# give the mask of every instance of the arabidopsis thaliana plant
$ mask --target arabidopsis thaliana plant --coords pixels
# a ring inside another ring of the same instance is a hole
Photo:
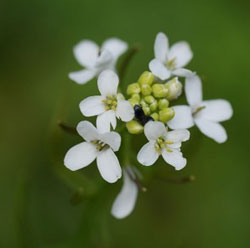
[[[137,178],[136,177],[136,176],[130,167],[128,167],[123,170],[123,185],[121,190],[117,196],[112,206],[111,214],[115,217],[119,219],[121,219],[127,217],[133,210],[134,209],[137,198],[138,192],[138,187],[133,179]]]
[[[161,122],[155,121],[149,121],[144,127],[144,131],[145,135],[149,142],[144,145],[139,152],[137,156],[138,161],[145,166],[149,166],[155,163],[161,154],[166,162],[171,165],[177,170],[180,170],[185,167],[187,161],[186,161],[185,157],[184,159],[180,150],[181,142],[189,140],[190,135],[189,131],[184,129],[176,130],[167,132],[165,125]]]
[[[119,39],[115,38],[110,38],[104,42],[101,48],[94,42],[89,40],[84,40],[78,43],[73,49],[74,54],[76,59],[81,66],[85,67],[85,69],[75,72],[69,73],[69,78],[79,84],[85,84],[93,78],[98,75],[104,70],[109,69],[115,70],[115,66],[118,59],[120,55],[121,55],[126,51],[128,47],[127,43]]]
[[[91,96],[83,100],[80,104],[80,109],[83,115],[88,117],[91,116],[97,116],[96,124],[99,131],[104,132],[110,131],[110,124],[115,129],[117,124],[116,119],[117,118],[121,119],[122,121],[127,122],[133,119],[134,115],[134,111],[132,106],[128,101],[124,100],[122,95],[117,93],[119,80],[115,72],[109,70],[105,70],[99,75],[98,80],[98,88],[101,94],[100,96]]]
[[[153,74],[162,80],[165,80],[169,78],[173,75],[183,77],[187,77],[193,74],[190,70],[185,69],[182,67],[186,66],[193,56],[191,49],[188,43],[184,41],[177,42],[169,48],[168,37],[163,33],[161,32],[157,34],[154,45],[154,51],[155,59],[151,60],[149,64],[150,69]]]
[[[64,163],[67,168],[73,171],[78,170],[87,166],[90,164],[96,159],[98,169],[103,179],[110,183],[114,183],[121,177],[122,173],[120,165],[118,160],[114,152],[118,151],[120,147],[121,142],[121,138],[119,134],[115,132],[100,133],[90,122],[86,121],[81,121],[77,126],[77,131],[79,134],[86,141],[72,147],[66,154],[64,159]]]
[[[218,122],[226,121],[232,117],[233,112],[231,104],[227,101],[223,99],[209,100],[203,101],[202,92],[202,84],[200,79],[198,76],[194,76],[186,79],[185,86],[185,90],[187,101],[190,106],[182,105],[173,107],[175,112],[175,117],[166,124],[172,129],[189,128],[196,125],[203,134],[214,140],[219,143],[224,143],[227,139],[227,134],[223,126]]]

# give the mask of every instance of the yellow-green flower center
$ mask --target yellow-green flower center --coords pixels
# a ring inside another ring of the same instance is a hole
[[[169,152],[172,152],[171,148],[167,145],[170,145],[174,143],[170,141],[165,139],[164,137],[160,137],[156,140],[155,145],[155,150],[159,153],[161,153],[162,149],[166,149],[168,153]]]
[[[95,145],[97,150],[100,151],[101,151],[106,147],[108,147],[106,146],[108,145],[103,142],[99,140],[94,140],[90,142]]]
[[[105,109],[106,111],[111,110],[116,110],[117,106],[117,96],[115,95],[109,95],[111,96],[107,96],[106,99],[105,98],[102,102],[104,103],[105,107]]]
[[[176,57],[173,58],[167,62],[166,66],[170,69],[172,70],[176,68]]]

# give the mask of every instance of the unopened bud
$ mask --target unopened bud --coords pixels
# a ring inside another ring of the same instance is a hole
[[[137,83],[133,83],[129,85],[127,89],[127,94],[130,95],[135,94],[139,94],[141,90],[140,87],[141,86]]]
[[[151,114],[151,117],[156,121],[160,120],[159,119],[159,117],[158,113],[154,112],[156,113]]]
[[[159,120],[164,123],[168,122],[170,120],[174,117],[175,113],[173,109],[174,108],[168,108],[164,109],[160,111],[159,112]]]
[[[155,102],[151,103],[149,107],[150,107],[150,109],[152,112],[156,110],[158,106],[157,101],[153,101]]]
[[[140,101],[140,95],[138,94],[134,94],[130,97],[136,100]]]
[[[159,109],[162,110],[166,108],[168,108],[169,104],[169,101],[166,99],[160,99],[158,102]]]
[[[144,97],[144,101],[149,104],[153,103],[155,100],[156,99],[152,96],[151,95]]]
[[[154,74],[150,72],[146,71],[144,72],[143,72],[138,80],[138,81],[142,86],[142,84],[146,84],[151,85],[153,83],[154,79]]]
[[[143,100],[141,100],[140,103],[141,107],[147,107],[148,106],[146,102]]]
[[[128,99],[128,100],[132,106],[138,105],[139,104],[139,100],[138,100],[134,98],[132,98]]]
[[[146,96],[151,95],[152,91],[152,89],[150,85],[148,84],[142,84],[141,87],[141,91],[142,95]]]
[[[142,133],[144,128],[143,127],[141,124],[134,120],[127,122],[126,125],[128,132],[132,134],[138,134]]]
[[[154,84],[152,87],[154,97],[158,98],[162,98],[167,96],[168,92],[168,90],[165,86],[164,84]]]
[[[168,100],[172,100],[176,99],[181,95],[182,91],[182,85],[179,81],[177,77],[174,78],[165,84],[165,85],[168,90],[167,98]]]
[[[145,106],[145,107],[142,108],[145,115],[149,115],[151,113],[150,108]]]

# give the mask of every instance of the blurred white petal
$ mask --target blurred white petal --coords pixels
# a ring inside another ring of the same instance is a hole
[[[77,126],[77,132],[78,132],[80,136],[82,136],[85,140],[91,142],[89,141],[97,140],[99,139],[99,135],[97,130],[94,126],[93,124],[88,121],[81,121]]]
[[[134,117],[134,110],[130,103],[128,101],[124,100],[119,100],[117,104],[116,113],[116,114],[122,121],[127,122],[133,119]]]
[[[149,68],[153,74],[162,80],[165,80],[169,78],[171,74],[171,73],[161,61],[157,59],[152,59],[154,60],[151,60],[149,64]]]
[[[189,140],[190,136],[190,132],[188,130],[184,129],[180,129],[176,130],[167,132],[167,137],[166,135],[167,140],[171,141],[175,143],[177,142],[181,142]]]
[[[142,147],[137,155],[137,159],[142,165],[149,166],[155,163],[159,156],[159,153],[157,153],[154,146],[155,144],[155,142],[151,141],[147,143]]]
[[[81,102],[79,106],[81,111],[84,116],[88,117],[98,115],[104,112],[105,111],[105,107],[102,101],[105,99],[103,96],[91,96],[89,97],[88,97],[82,101]]]
[[[155,58],[159,60],[163,63],[165,63],[167,59],[168,50],[169,48],[168,39],[166,35],[163,33],[161,32],[157,34],[154,45],[154,52]]]
[[[195,75],[195,73],[190,70],[183,68],[177,68],[179,69],[174,69],[176,70],[172,71],[172,75],[173,74],[180,77],[190,77]]]
[[[98,88],[102,96],[108,96],[115,95],[117,94],[117,90],[119,81],[119,79],[117,75],[114,71],[110,70],[105,70],[99,75],[98,80]]]
[[[103,43],[102,48],[104,51],[105,49],[108,50],[112,55],[114,60],[117,60],[119,56],[123,54],[128,48],[128,44],[125,42],[117,38],[110,38]]]
[[[69,73],[69,78],[79,84],[84,84],[91,80],[92,79],[96,76],[96,71],[92,69],[91,70],[87,69],[85,69],[83,70]]]

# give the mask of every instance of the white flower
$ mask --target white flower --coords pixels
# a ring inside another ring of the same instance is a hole
[[[114,183],[121,177],[122,173],[120,165],[118,160],[114,152],[118,151],[120,147],[121,142],[121,138],[119,134],[115,132],[109,132],[101,134],[89,121],[83,121],[78,124],[77,129],[79,135],[83,137],[86,141],[72,147],[66,154],[64,159],[64,163],[66,167],[73,171],[83,168],[87,166],[92,163],[96,158],[97,162],[97,166],[100,173],[104,180],[110,183]]]
[[[127,43],[119,39],[115,38],[110,38],[104,42],[100,49],[97,44],[92,41],[88,40],[84,40],[80,42],[75,46],[73,50],[75,57],[80,65],[86,68],[76,72],[69,73],[69,78],[79,84],[84,84],[86,83],[106,69],[110,69],[115,70],[115,65],[120,55],[126,51],[128,47]]]
[[[192,75],[193,73],[189,70],[182,68],[182,67],[186,66],[193,56],[191,49],[188,43],[184,41],[178,42],[173,45],[169,48],[168,39],[164,33],[161,32],[157,34],[154,45],[154,51],[155,59],[151,60],[149,64],[150,69],[153,74],[162,80],[165,80],[174,75],[182,77],[187,77]]]
[[[174,106],[175,114],[174,118],[167,123],[170,128],[172,129],[189,128],[196,124],[202,133],[207,136],[219,143],[224,143],[227,139],[227,134],[223,126],[218,123],[230,119],[232,116],[233,112],[231,104],[227,101],[222,99],[210,100],[202,101],[202,84],[200,78],[197,76],[192,76],[194,77],[187,78],[185,84],[185,90],[187,101],[189,106],[182,105],[180,106]]]
[[[154,121],[150,121],[144,126],[144,131],[145,135],[149,142],[144,145],[139,152],[137,156],[138,161],[145,166],[149,166],[155,163],[159,156],[162,155],[164,160],[169,164],[173,166],[176,170],[180,170],[185,167],[187,161],[186,161],[185,157],[184,159],[180,150],[181,142],[189,140],[190,135],[189,131],[184,129],[176,130],[167,132],[165,125],[161,122]]]
[[[133,119],[134,115],[134,111],[131,105],[128,101],[124,100],[121,94],[117,94],[119,79],[115,72],[110,70],[106,70],[101,73],[98,78],[98,88],[101,94],[100,96],[91,96],[83,100],[80,104],[80,109],[83,115],[89,117],[98,115],[96,122],[98,130],[102,132],[110,131],[110,124],[115,130],[116,126],[116,117],[121,119],[122,121],[127,122]]]
[[[133,210],[134,209],[137,198],[138,192],[138,187],[133,179],[136,177],[134,173],[130,167],[127,167],[127,168],[123,170],[123,184],[122,188],[120,192],[117,196],[112,206],[111,214],[115,217],[119,219],[121,219],[127,217]]]

